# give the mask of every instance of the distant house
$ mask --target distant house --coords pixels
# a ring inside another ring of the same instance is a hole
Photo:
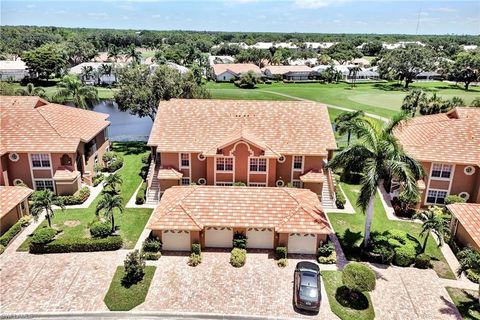
[[[99,52],[97,56],[95,56],[92,60],[92,62],[109,62],[124,63],[124,64],[128,63],[132,61],[132,58],[128,57],[124,55],[123,54],[118,56],[117,59],[112,58],[108,56],[108,52]]]
[[[475,250],[480,251],[480,204],[462,203],[457,203],[455,204],[447,205],[448,210],[451,212],[452,216],[451,225],[450,223],[451,234],[461,243],[466,246],[472,247]]]
[[[209,55],[208,60],[209,58],[209,63],[212,67],[215,64],[231,64],[235,62],[235,58],[231,56],[223,55]]]
[[[336,42],[305,42],[306,47],[312,49],[327,49],[336,44]]]
[[[120,64],[114,64],[110,62],[84,62],[75,66],[70,69],[70,73],[77,75],[81,78],[84,83],[89,84],[111,84],[117,81],[116,72],[114,68]],[[84,72],[87,68],[91,70],[90,74],[86,75],[85,76]],[[103,71],[103,66],[108,66],[108,72]]]
[[[189,72],[189,70],[188,68],[181,65],[177,64],[173,62],[167,62],[164,64],[171,68],[177,70],[179,73],[184,74],[188,72]],[[148,66],[151,72],[154,72],[159,66],[158,64],[154,63]]]
[[[11,227],[21,218],[29,214],[28,198],[34,191],[30,189],[22,186],[0,186],[0,235],[2,235]]]
[[[476,45],[463,45],[463,50],[466,51],[472,51],[477,49],[479,47]]]
[[[356,66],[365,67],[369,67],[370,65],[370,61],[364,58],[356,58],[351,61],[350,64],[352,64]]]
[[[430,72],[425,71],[420,73],[415,76],[415,80],[420,81],[433,81],[442,80],[445,78],[439,73],[434,71],[430,71]]]
[[[259,67],[253,64],[247,64],[249,63],[243,64],[238,63],[236,64],[217,64],[213,65],[213,69],[216,81],[224,81],[228,82],[239,78],[242,74],[250,71],[254,72],[257,76],[262,77],[262,72]]]
[[[0,60],[0,80],[22,81],[29,74],[28,69],[24,61],[19,59],[15,60]]]
[[[267,78],[271,78],[297,81],[306,80],[312,79],[313,69],[305,65],[300,66],[265,66],[262,70]]]
[[[356,73],[355,77],[356,81],[361,81],[376,80],[380,78],[379,72],[372,68],[368,69],[366,68],[362,68]],[[334,65],[334,70],[338,72],[341,76],[342,80],[348,81],[352,80],[354,76],[352,72],[351,73],[351,68],[356,67],[355,65]],[[316,73],[320,74],[326,71],[330,66],[328,65],[320,65],[312,68]]]
[[[288,64],[292,66],[301,66],[305,65],[311,67],[315,66],[318,62],[318,59],[316,58],[310,58],[304,59],[301,58],[297,59],[290,59],[288,60]]]

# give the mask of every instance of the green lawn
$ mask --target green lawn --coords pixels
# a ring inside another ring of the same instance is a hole
[[[463,289],[447,287],[446,289],[451,297],[460,313],[465,320],[480,320],[480,307],[478,304],[478,292],[471,290],[463,290]]]
[[[148,152],[144,143],[114,143],[111,150],[121,153],[124,157],[124,166],[119,170],[124,182],[121,187],[121,195],[125,206],[142,180],[139,174],[142,167],[141,157]],[[95,209],[100,197],[99,195],[87,209],[77,209],[55,210],[55,214],[52,220],[53,226],[63,230],[59,237],[64,238],[86,238],[90,237],[88,226],[95,218]],[[125,208],[123,214],[116,213],[115,218],[115,222],[119,229],[120,234],[124,240],[124,248],[128,249],[132,249],[143,230],[151,214],[152,209]],[[29,238],[17,249],[20,251],[28,251],[29,243]],[[46,220],[40,224],[39,228],[47,225]]]
[[[144,302],[147,295],[153,277],[156,269],[156,266],[145,266],[145,276],[139,283],[132,285],[128,288],[122,285],[122,280],[124,273],[124,266],[119,266],[116,271],[104,300],[104,302],[110,311],[126,311],[130,310]]]
[[[241,99],[269,99],[268,92],[258,93],[264,91],[268,91],[280,93],[342,107],[359,110],[390,118],[393,112],[399,111],[403,98],[407,94],[402,86],[397,84],[397,82],[383,83],[371,83],[357,84],[355,88],[351,88],[351,85],[346,83],[330,84],[313,83],[295,84],[274,83],[269,85],[265,84],[260,84],[257,89],[250,90],[240,89],[229,83],[217,83],[209,82],[208,86],[214,98],[222,98],[225,96],[230,99],[234,98]],[[456,96],[461,97],[467,104],[480,94],[480,88],[474,87],[468,91],[463,90],[462,87],[440,82],[421,82],[410,85],[414,87],[422,88],[430,93],[437,93],[440,97],[449,98]]]
[[[375,315],[373,305],[369,294],[365,293],[366,298],[368,299],[364,302],[368,302],[368,307],[360,310],[346,306],[342,305],[336,298],[337,289],[343,287],[342,278],[342,271],[322,271],[321,273],[327,294],[331,309],[340,319],[345,320],[361,320],[374,319]]]
[[[112,88],[96,87],[98,94],[99,99],[103,100],[106,99],[113,99],[114,95],[114,93],[119,89]],[[42,87],[45,91],[46,95],[50,98],[54,95],[55,95],[58,90],[58,86],[39,86],[37,87]],[[26,88],[26,86],[21,86],[20,84],[16,84],[17,89],[18,88]]]
[[[332,213],[328,214],[329,218],[342,245],[346,256],[348,260],[360,260],[360,250],[357,248],[362,244],[364,229],[365,217],[361,210],[356,204],[356,200],[360,190],[360,186],[343,183],[340,184],[342,188],[355,209],[356,214]],[[421,225],[416,223],[389,220],[383,207],[379,196],[377,196],[375,203],[374,215],[371,230],[381,232],[393,229],[403,230],[415,237],[423,244],[423,238],[419,236],[421,229]],[[455,275],[448,265],[440,250],[437,246],[433,238],[429,237],[427,244],[426,251],[434,260],[432,262],[434,269],[440,277],[450,279],[456,279]]]

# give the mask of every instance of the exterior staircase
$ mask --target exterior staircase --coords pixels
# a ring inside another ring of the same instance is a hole
[[[324,183],[322,188],[321,203],[323,208],[326,209],[336,209],[336,206],[334,201],[335,200],[330,197],[330,189],[328,183]]]
[[[158,172],[160,167],[161,166],[157,165],[153,160],[150,165],[148,174],[147,179],[147,183],[148,185],[146,195],[146,199],[145,203],[150,205],[154,205],[158,204],[160,197],[160,187],[158,179]]]

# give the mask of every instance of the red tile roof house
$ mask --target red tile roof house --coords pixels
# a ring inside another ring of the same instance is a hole
[[[25,187],[19,186],[0,186],[0,235],[2,235],[11,227],[21,218],[29,214],[28,197],[32,194],[33,190]]]
[[[480,108],[456,108],[447,113],[415,117],[400,126],[394,133],[399,142],[407,152],[421,162],[426,173],[424,180],[419,182],[419,186],[423,189],[420,205],[443,204],[446,196],[451,195],[458,195],[464,198],[469,203],[480,203]],[[391,190],[394,195],[398,185],[393,185]]]
[[[0,136],[0,185],[11,186],[23,183],[34,190],[49,189],[59,195],[66,195],[73,194],[80,188],[82,181],[87,184],[91,184],[96,161],[101,161],[103,155],[110,145],[107,135],[107,128],[110,123],[106,114],[50,103],[38,97],[14,97],[0,96],[0,113],[1,119]]]
[[[262,77],[262,72],[259,67],[253,64],[245,63],[246,64],[238,63],[232,64],[216,64],[212,66],[216,81],[219,82],[227,82],[235,80],[239,78],[242,74],[247,72],[252,71],[259,77]]]
[[[457,203],[455,204],[447,205],[448,210],[452,213],[451,228],[451,232],[454,237],[465,246],[468,246],[480,252],[480,204],[462,203]]]
[[[287,80],[294,81],[299,81],[312,79],[315,73],[313,69],[305,65],[289,66],[285,66],[267,66],[261,69],[267,78],[274,78]]]

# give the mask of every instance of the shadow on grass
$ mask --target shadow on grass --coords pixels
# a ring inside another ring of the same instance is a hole
[[[145,142],[135,141],[131,142],[114,142],[112,145],[112,151],[117,152],[121,152],[125,154],[126,155],[135,155],[143,153],[149,150]]]
[[[356,291],[348,289],[346,286],[342,286],[336,289],[335,298],[343,307],[358,310],[365,310],[369,308],[369,302],[367,297],[361,292]]]
[[[345,255],[348,260],[360,260],[361,256],[361,241],[363,240],[363,236],[361,232],[352,232],[349,228],[341,235],[337,234],[337,236],[341,245]]]

